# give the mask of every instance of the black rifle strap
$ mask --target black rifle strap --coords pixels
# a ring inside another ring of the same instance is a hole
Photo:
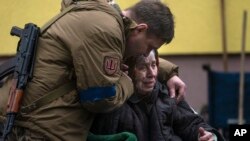
[[[20,112],[25,113],[23,114],[27,113],[26,114],[33,111],[34,110],[48,104],[62,96],[69,93],[70,91],[74,90],[76,86],[75,82],[71,81],[67,83],[66,83],[51,91],[45,95],[36,100],[30,104],[26,106],[22,106],[20,110]]]
[[[2,64],[0,66],[0,80],[1,80],[5,77],[14,72],[15,67],[16,63],[16,57],[12,57],[14,58],[9,59]]]

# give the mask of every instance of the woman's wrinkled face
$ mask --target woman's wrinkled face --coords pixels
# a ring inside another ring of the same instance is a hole
[[[138,93],[143,95],[151,93],[155,85],[157,77],[158,70],[156,62],[155,52],[153,51],[151,51],[149,55],[147,57],[143,56],[141,56],[136,60],[136,64],[134,70],[134,82],[136,90]]]

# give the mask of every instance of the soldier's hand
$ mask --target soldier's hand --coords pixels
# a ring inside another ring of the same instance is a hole
[[[174,75],[174,76],[170,78],[167,82],[167,85],[170,93],[170,97],[172,98],[176,97],[177,98],[177,102],[178,102],[184,99],[184,98],[186,94],[186,85],[178,76]]]
[[[124,64],[121,64],[121,70],[127,74],[128,76],[128,69],[129,69],[128,65]]]

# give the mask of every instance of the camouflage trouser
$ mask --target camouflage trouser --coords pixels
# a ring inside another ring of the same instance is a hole
[[[33,131],[30,130],[25,128],[19,127],[13,127],[12,133],[8,135],[7,141],[49,141],[45,136],[37,132]]]

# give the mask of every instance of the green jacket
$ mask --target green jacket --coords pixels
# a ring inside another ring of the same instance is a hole
[[[120,133],[108,135],[97,135],[90,133],[88,136],[87,141],[137,141],[137,139],[135,135],[135,134],[128,132],[122,132]]]

